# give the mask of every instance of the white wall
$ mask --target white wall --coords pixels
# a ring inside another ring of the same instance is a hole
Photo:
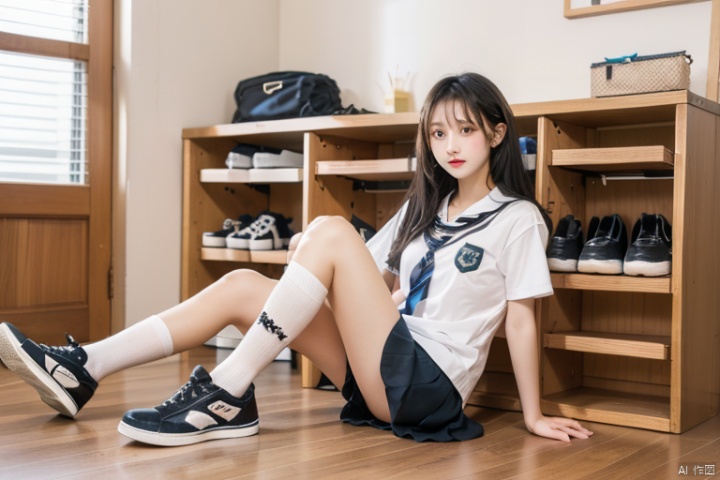
[[[181,223],[181,129],[229,122],[233,109],[232,90],[239,79],[279,69],[296,69],[326,73],[336,79],[342,90],[343,103],[382,111],[388,72],[411,73],[411,86],[418,107],[429,88],[443,75],[470,70],[489,76],[513,103],[589,97],[589,65],[604,58],[632,53],[647,54],[687,50],[693,57],[691,90],[705,95],[711,5],[710,1],[571,20],[563,18],[563,0],[154,0],[119,0],[117,59],[118,121],[114,257],[117,299],[113,312],[115,329],[174,305],[179,300]]]
[[[706,87],[711,1],[569,20],[563,17],[563,0],[362,0],[280,0],[280,68],[323,72],[336,79],[342,91],[343,103],[381,111],[383,96],[388,87],[388,72],[411,72],[411,85],[417,109],[430,88],[440,77],[469,70],[484,74],[496,83],[511,103],[518,103],[588,97],[590,93],[590,64],[611,57],[637,52],[641,55],[687,50],[694,60],[691,69],[691,90],[704,96]]]
[[[133,323],[176,304],[179,300],[180,278],[182,150],[181,133],[183,128],[230,122],[233,111],[232,93],[237,80],[278,69],[278,0],[122,0],[117,2],[116,67],[117,156],[114,230],[114,254],[116,301],[113,306],[114,329]]]

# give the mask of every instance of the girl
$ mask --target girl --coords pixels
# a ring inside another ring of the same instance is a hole
[[[489,80],[474,73],[445,78],[433,87],[421,112],[416,145],[418,168],[402,209],[366,246],[347,220],[335,217],[317,218],[293,245],[294,252],[284,276],[277,282],[249,270],[236,270],[182,304],[149,318],[108,339],[81,347],[69,337],[66,348],[34,344],[10,324],[0,324],[0,355],[5,364],[38,390],[43,400],[64,415],[73,417],[92,396],[99,380],[116,371],[201,345],[230,323],[246,334],[238,347],[210,373],[198,365],[187,383],[159,407],[127,411],[118,430],[134,440],[157,445],[183,445],[207,440],[252,435],[259,430],[252,379],[288,345],[309,358],[340,389],[347,402],[341,413],[342,421],[392,430],[396,435],[422,441],[466,440],[483,435],[483,427],[463,414],[463,406],[484,368],[491,340],[501,327],[507,337],[527,428],[535,434],[564,441],[593,434],[573,420],[546,417],[540,412],[534,298],[552,294],[545,253],[550,221],[533,198],[531,184],[523,168],[513,116],[502,94]]]

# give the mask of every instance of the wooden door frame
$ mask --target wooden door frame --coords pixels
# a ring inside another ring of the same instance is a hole
[[[90,340],[99,340],[111,334],[112,266],[112,210],[113,134],[113,89],[112,85],[113,59],[113,26],[114,0],[90,0],[89,32],[90,56],[88,64],[88,98],[93,100],[88,101],[88,152],[90,175],[89,185],[90,189],[89,260],[89,278],[105,278],[104,287],[90,285],[88,297],[89,308]]]
[[[720,76],[720,0],[712,0],[712,7],[710,31],[709,57],[708,62],[708,72],[706,92],[706,97],[714,102],[718,102],[719,98]]]
[[[87,61],[87,83],[88,93],[87,116],[87,149],[89,184],[79,186],[51,185],[35,185],[3,183],[0,187],[3,199],[0,214],[53,217],[68,214],[88,218],[88,279],[103,279],[88,284],[89,340],[97,340],[110,335],[112,284],[111,256],[112,244],[112,173],[113,123],[112,82],[113,60],[113,0],[89,0],[88,44],[84,44],[44,39],[0,32],[0,50],[36,55]],[[40,196],[52,195],[53,205],[42,204]],[[38,189],[44,195],[37,195]]]

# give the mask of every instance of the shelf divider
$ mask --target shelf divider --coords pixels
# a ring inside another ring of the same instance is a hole
[[[642,428],[666,432],[670,432],[670,403],[669,398],[582,387],[543,397],[541,401],[541,406],[543,413],[551,415],[559,415],[588,421]]]
[[[551,273],[551,279],[553,288],[560,289],[570,289],[600,291],[631,292],[650,293],[659,293],[668,294],[672,293],[672,287],[671,276],[656,277],[638,277],[622,275],[580,274]]]
[[[208,248],[206,247],[201,249],[201,260],[210,261],[224,261],[246,263],[257,263],[278,264],[283,265],[287,263],[287,250],[256,251],[242,250],[226,248]]]
[[[258,184],[279,183],[297,183],[302,182],[303,176],[303,169],[294,168],[244,169],[212,168],[200,170],[200,183],[254,183]]]
[[[661,360],[668,360],[670,356],[670,336],[653,336],[622,334],[598,332],[587,332],[575,331],[571,332],[545,333],[543,337],[543,346],[549,348],[591,353],[613,355]]]
[[[672,171],[674,164],[674,156],[672,152],[660,144],[655,146],[645,146],[601,148],[565,149],[553,150],[549,165],[559,167],[575,168],[580,170],[596,172],[632,172],[655,171]]]
[[[412,178],[416,168],[416,158],[395,158],[391,159],[355,160],[336,160],[318,161],[316,164],[316,175],[320,176],[325,175],[342,176],[359,180],[408,180]]]

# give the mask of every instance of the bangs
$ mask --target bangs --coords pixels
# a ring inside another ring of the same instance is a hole
[[[459,124],[471,124],[485,131],[485,123],[483,113],[481,107],[478,102],[477,93],[472,91],[462,84],[457,82],[447,84],[433,92],[434,95],[429,96],[427,103],[428,109],[423,116],[423,129],[425,134],[429,136],[431,127],[430,123],[433,115],[438,107],[442,107],[446,108],[446,117],[454,119]],[[462,112],[462,118],[457,115],[455,105],[460,105],[460,112]]]
[[[445,118],[454,120],[458,125],[472,125],[479,128],[484,131],[485,125],[482,112],[473,103],[473,102],[457,92],[450,91],[445,95],[440,96],[433,102],[433,106],[423,118],[423,127],[424,133],[428,136],[430,135],[432,118],[438,108],[445,108]],[[460,108],[456,108],[459,104]],[[476,107],[477,111],[473,108]]]

